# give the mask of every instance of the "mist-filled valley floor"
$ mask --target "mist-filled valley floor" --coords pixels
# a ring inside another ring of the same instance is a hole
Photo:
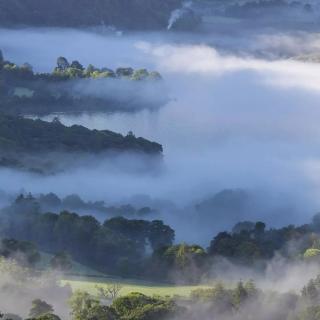
[[[317,1],[262,0],[258,1],[173,0],[130,3],[131,14],[123,11],[125,1],[98,0],[86,11],[87,2],[81,0],[67,23],[62,23],[60,7],[56,8],[44,19],[50,7],[33,0],[25,4],[17,0],[10,5],[0,1],[0,115],[0,291],[0,319],[77,320],[169,320],[177,319],[232,320],[320,320],[320,128],[318,123],[320,116],[320,15]],[[142,12],[150,16],[139,19],[131,17]],[[65,13],[74,5],[66,0]]]
[[[108,165],[108,160],[102,158],[94,165],[88,163],[83,167],[74,166],[71,171],[47,177],[43,177],[2,170],[1,175],[10,181],[4,191],[16,193],[22,188],[31,193],[54,192],[60,195],[78,194],[88,200],[104,200],[111,203],[132,202],[141,195],[147,198],[146,202],[168,202],[168,208],[163,208],[164,220],[174,221],[175,211],[189,212],[197,204],[212,197],[223,189],[243,189],[251,200],[243,199],[247,209],[236,208],[224,221],[216,221],[214,208],[205,213],[206,217],[204,225],[195,230],[192,240],[203,241],[203,227],[210,237],[213,230],[226,228],[241,220],[261,219],[275,226],[291,223],[304,223],[319,209],[317,172],[318,144],[318,87],[320,83],[318,65],[296,61],[291,58],[302,54],[298,43],[304,42],[303,50],[317,50],[317,35],[306,33],[280,33],[262,30],[256,33],[245,31],[237,34],[234,49],[230,43],[224,48],[217,48],[210,43],[229,41],[232,35],[216,34],[203,36],[195,34],[135,33],[121,36],[98,34],[92,32],[57,29],[32,29],[15,31],[2,30],[9,36],[2,38],[3,51],[10,60],[20,63],[28,61],[39,72],[47,72],[52,69],[56,56],[66,56],[69,60],[76,59],[83,63],[114,68],[121,66],[145,67],[151,70],[159,70],[164,79],[165,90],[154,90],[147,99],[161,100],[161,96],[168,94],[169,100],[157,109],[132,112],[58,113],[59,120],[66,125],[80,124],[91,129],[106,129],[125,134],[131,130],[135,135],[162,143],[164,150],[164,162],[162,167],[155,172],[138,175],[131,170],[120,170]],[[96,95],[108,95],[109,91],[99,85],[96,89]],[[185,238],[178,228],[179,239],[188,240],[190,234]],[[50,122],[56,114],[41,117]],[[209,217],[213,225],[206,224]],[[129,158],[123,161],[133,163]],[[189,219],[185,222],[189,229]],[[180,217],[176,223],[181,224]]]

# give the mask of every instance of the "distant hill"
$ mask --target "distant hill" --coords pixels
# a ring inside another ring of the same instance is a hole
[[[162,147],[159,143],[151,142],[142,138],[136,138],[132,133],[126,136],[106,130],[91,130],[79,125],[74,125],[70,127],[66,127],[58,121],[48,122],[40,120],[34,120],[4,115],[0,115],[0,150],[10,150],[30,152],[52,151],[79,152],[87,152],[94,153],[103,152],[109,150],[130,151],[134,151],[153,154],[160,154],[162,151]]]
[[[68,27],[82,27],[102,25],[113,26],[124,29],[162,29],[166,27],[172,11],[181,6],[182,0],[0,0],[0,26],[45,26]]]
[[[161,156],[162,152],[162,146],[156,142],[152,142],[141,137],[137,138],[131,132],[126,136],[106,130],[91,130],[79,125],[74,125],[70,127],[65,126],[56,119],[52,122],[47,122],[40,120],[34,120],[0,114],[0,166],[26,170],[38,171],[40,173],[45,173],[49,170],[54,171],[57,161],[50,161],[50,155],[55,154],[65,154],[72,158],[76,153],[78,159],[80,154],[89,155],[109,152],[118,153],[126,153],[131,152],[148,155]]]

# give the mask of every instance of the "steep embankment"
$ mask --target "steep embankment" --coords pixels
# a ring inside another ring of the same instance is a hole
[[[125,29],[164,29],[167,25],[171,12],[181,6],[182,0],[81,0],[0,0],[0,26],[48,26],[71,27],[78,27],[104,25],[111,25]]]

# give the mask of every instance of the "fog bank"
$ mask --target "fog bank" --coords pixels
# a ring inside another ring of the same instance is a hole
[[[60,120],[67,125],[76,123],[98,129],[108,129],[125,134],[129,131],[162,144],[164,148],[164,163],[161,171],[143,174],[109,169],[104,158],[98,159],[99,165],[74,168],[67,172],[44,178],[2,169],[0,175],[7,184],[6,189],[13,192],[22,188],[32,192],[55,192],[60,195],[77,193],[85,199],[114,201],[126,201],[138,194],[148,195],[153,199],[168,199],[182,211],[188,212],[193,205],[221,190],[237,188],[244,189],[255,195],[258,204],[238,218],[242,220],[249,218],[263,219],[270,223],[300,223],[308,220],[320,207],[318,196],[320,181],[318,177],[319,168],[320,132],[319,126],[320,66],[281,58],[280,50],[291,55],[301,54],[299,47],[302,39],[310,52],[318,48],[318,35],[263,33],[252,34],[249,39],[239,38],[233,48],[228,41],[224,51],[221,45],[228,36],[214,34],[212,42],[205,37],[168,34],[136,34],[119,37],[60,29],[42,32],[38,30],[12,31],[9,36],[1,37],[0,44],[9,60],[21,62],[28,61],[40,71],[47,71],[57,56],[63,55],[70,59],[76,59],[86,64],[91,63],[114,68],[120,66],[146,67],[162,74],[171,99],[166,105],[156,111],[145,110],[135,113],[60,115]],[[250,45],[247,54],[243,49],[249,41]],[[176,220],[167,211],[169,221]],[[217,48],[211,42],[221,43]],[[237,221],[229,221],[230,226]],[[44,118],[51,120],[53,116]]]

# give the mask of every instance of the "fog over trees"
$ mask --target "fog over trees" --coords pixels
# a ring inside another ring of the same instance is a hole
[[[320,132],[319,128],[320,56],[319,34],[320,4],[313,0],[91,0],[0,0],[0,319],[7,320],[248,320],[320,320],[320,233],[319,168]]]

